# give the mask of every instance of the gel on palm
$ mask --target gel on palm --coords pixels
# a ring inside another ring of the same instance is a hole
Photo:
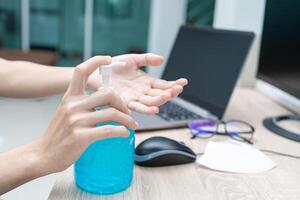
[[[133,130],[129,130],[131,134],[126,138],[121,137],[104,139],[105,140],[99,140],[90,145],[75,163],[74,168],[74,174],[76,185],[83,190],[89,192],[97,194],[113,194],[124,190],[130,186],[133,177],[134,159],[134,146],[135,134]],[[126,63],[122,62],[114,62],[110,65],[102,66],[101,71],[103,87],[109,87],[109,82],[112,71],[112,67],[125,66]],[[96,126],[111,125],[120,126],[120,124],[113,122],[103,124],[99,124]],[[105,108],[98,108],[95,110],[100,110]]]

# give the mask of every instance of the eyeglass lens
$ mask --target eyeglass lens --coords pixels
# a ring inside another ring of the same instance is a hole
[[[194,138],[195,137],[207,138],[216,134],[227,135],[231,137],[236,140],[250,143],[252,142],[250,142],[253,136],[254,129],[251,125],[246,123],[246,122],[235,120],[231,120],[226,122],[222,121],[218,122],[211,120],[203,119],[199,119],[201,120],[195,120],[189,123],[189,126],[192,132]]]

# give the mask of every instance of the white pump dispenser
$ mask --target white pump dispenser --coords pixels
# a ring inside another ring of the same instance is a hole
[[[126,62],[118,61],[113,61],[111,64],[107,65],[105,65],[101,66],[100,71],[100,73],[102,77],[102,87],[107,88],[110,86],[110,79],[112,72],[112,68],[117,67],[124,67],[126,66]]]

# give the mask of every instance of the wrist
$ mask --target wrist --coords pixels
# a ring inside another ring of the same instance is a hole
[[[47,158],[45,150],[44,152],[43,144],[41,140],[42,139],[37,139],[37,140],[30,144],[24,147],[27,149],[25,151],[27,155],[27,162],[29,163],[30,169],[29,169],[35,177],[39,177],[47,175],[51,173],[47,167]]]
[[[68,87],[68,86],[72,79],[74,68],[75,67],[58,67],[58,69],[62,70],[60,71],[62,78],[63,81],[65,86]]]
[[[44,170],[40,165],[42,158],[36,145],[36,144],[32,143],[32,144],[25,145],[6,152],[0,154],[0,175],[1,179],[0,184],[0,195],[17,187],[27,182],[48,174]]]

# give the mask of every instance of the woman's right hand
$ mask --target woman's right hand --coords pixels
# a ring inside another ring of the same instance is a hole
[[[64,96],[45,134],[43,135],[33,143],[41,159],[39,169],[42,174],[47,174],[62,171],[74,163],[88,146],[88,145],[97,140],[114,137],[127,137],[129,133],[126,127],[133,129],[137,129],[137,123],[130,117],[130,112],[125,104],[119,96],[111,89],[103,88],[89,96],[85,95],[85,89],[89,75],[93,73],[99,66],[106,65],[111,63],[111,57],[107,56],[96,56],[77,66],[74,71],[72,80],[67,91]],[[107,125],[96,127],[96,124],[114,121],[125,126],[117,126]],[[97,106],[109,106],[111,107],[98,111],[94,111]]]

